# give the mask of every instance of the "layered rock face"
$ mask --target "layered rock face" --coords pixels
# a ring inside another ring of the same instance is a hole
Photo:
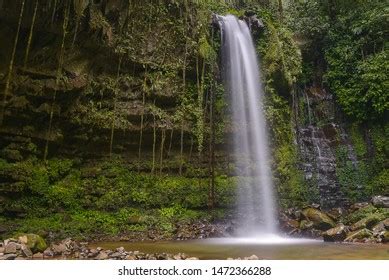
[[[348,123],[341,111],[337,107],[332,95],[322,88],[312,87],[304,90],[301,94],[298,112],[297,138],[301,159],[301,169],[304,173],[305,181],[312,187],[317,190],[316,202],[326,209],[342,206],[346,207],[357,201],[369,199],[368,187],[375,182],[368,182],[373,178],[368,178],[370,172],[381,167],[375,166],[377,162],[376,157],[381,157],[377,153],[377,143],[373,143],[375,136],[369,133],[367,129],[362,129],[356,125]]]
[[[201,169],[204,177],[208,170],[208,159],[209,133],[206,127],[209,117],[209,104],[210,84],[204,75],[217,76],[217,64],[206,59],[216,55],[206,39],[209,33],[208,18],[202,10],[184,6],[146,3],[134,3],[126,1],[48,1],[40,3],[37,7],[30,1],[2,1],[0,12],[0,39],[4,44],[0,51],[0,88],[4,111],[0,128],[0,156],[10,162],[18,162],[29,158],[48,159],[55,157],[79,159],[83,162],[119,157],[130,163],[129,167],[136,171],[164,174],[182,174],[195,168]],[[216,149],[215,164],[225,164],[227,159],[221,144]],[[2,174],[2,182],[8,186],[18,181],[15,174]],[[199,41],[206,47],[205,53],[197,54]],[[218,113],[214,111],[215,130],[222,121],[216,122]]]
[[[27,155],[8,146],[15,142],[18,147],[24,143],[37,145],[37,155],[43,157],[46,149],[49,156],[63,155],[96,158],[115,153],[137,160],[152,160],[153,143],[155,150],[160,150],[163,141],[165,149],[161,152],[166,159],[168,150],[171,159],[179,152],[182,133],[184,151],[187,159],[192,145],[193,156],[196,156],[196,137],[193,133],[195,124],[193,113],[183,109],[182,96],[183,88],[182,69],[187,67],[188,87],[193,87],[194,66],[192,45],[185,48],[184,30],[176,8],[164,10],[147,5],[126,6],[127,1],[98,1],[102,4],[72,5],[68,6],[67,1],[58,1],[57,6],[49,1],[38,6],[35,24],[31,26],[34,9],[33,3],[27,3],[22,14],[20,32],[13,64],[13,70],[5,106],[4,121],[1,127],[1,147],[7,148],[9,158],[17,160]],[[5,1],[0,12],[0,18],[3,22],[0,35],[7,46],[1,49],[2,88],[5,87],[9,61],[12,56],[13,41],[9,40],[17,29],[21,1]],[[186,36],[196,42],[198,35],[194,27]],[[33,27],[32,40],[29,44],[30,27]],[[28,48],[30,54],[23,63]],[[144,20],[145,14],[151,18]],[[49,147],[45,149],[46,141]]]

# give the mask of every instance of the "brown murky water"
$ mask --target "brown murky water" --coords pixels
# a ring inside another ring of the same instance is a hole
[[[333,259],[348,260],[389,259],[389,245],[381,244],[362,244],[340,243],[326,243],[319,241],[308,240],[277,242],[264,242],[260,243],[253,240],[221,239],[210,239],[206,240],[180,241],[140,242],[135,243],[127,242],[103,242],[90,245],[93,247],[101,247],[105,249],[114,249],[122,246],[128,251],[138,251],[146,253],[184,253],[190,256],[202,259],[225,259],[230,257],[235,258],[256,255],[261,259],[284,260],[307,260],[314,259],[335,260]]]

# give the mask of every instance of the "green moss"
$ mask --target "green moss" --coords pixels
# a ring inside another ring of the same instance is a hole
[[[360,209],[343,218],[343,222],[350,225],[355,223],[365,218],[370,217],[378,217],[378,220],[382,220],[389,217],[389,209],[381,208],[377,208],[371,205],[368,206]]]
[[[367,147],[365,141],[361,132],[360,131],[358,124],[352,124],[350,131],[350,135],[353,146],[358,158],[364,158],[366,155],[367,151]]]

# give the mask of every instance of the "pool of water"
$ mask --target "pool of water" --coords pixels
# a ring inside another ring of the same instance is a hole
[[[389,245],[381,244],[330,243],[326,243],[322,241],[305,239],[287,239],[276,237],[263,238],[220,238],[201,240],[179,241],[139,242],[103,242],[91,244],[91,247],[101,247],[105,249],[114,249],[119,247],[123,247],[128,251],[138,251],[146,253],[169,253],[173,254],[182,253],[201,259],[221,259],[245,257],[255,254],[261,259],[282,260],[300,260],[321,259],[325,260],[344,259],[342,260],[353,259],[361,260],[368,259],[389,259]]]

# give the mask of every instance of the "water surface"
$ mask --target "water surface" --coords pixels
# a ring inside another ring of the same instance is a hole
[[[221,238],[217,239],[182,241],[137,242],[103,242],[90,245],[93,247],[99,246],[105,249],[114,249],[119,247],[123,247],[128,251],[138,251],[146,253],[169,253],[173,254],[182,253],[201,259],[220,259],[246,257],[255,254],[261,259],[282,260],[329,260],[340,259],[344,260],[351,259],[359,260],[368,259],[389,259],[389,245],[381,244],[330,243],[315,240],[297,239],[275,239],[272,241],[270,239],[259,241],[255,239],[229,239]]]

